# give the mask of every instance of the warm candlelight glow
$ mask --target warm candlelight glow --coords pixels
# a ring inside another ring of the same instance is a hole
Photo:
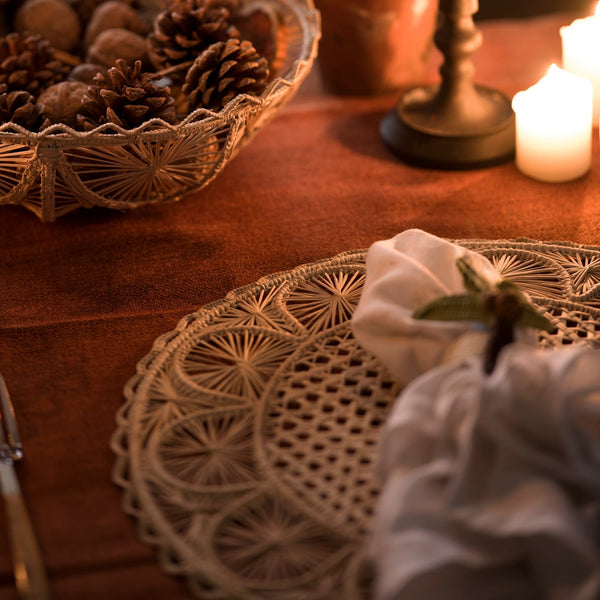
[[[515,95],[512,104],[516,117],[516,164],[521,171],[532,178],[550,182],[570,181],[583,175],[590,169],[592,149],[592,85],[589,80],[552,65],[549,69],[547,75],[530,88]]]
[[[594,93],[594,125],[598,125],[600,118],[600,2],[597,3],[594,16],[575,20],[570,25],[560,28],[560,34],[562,39],[563,69],[587,78],[592,82]]]

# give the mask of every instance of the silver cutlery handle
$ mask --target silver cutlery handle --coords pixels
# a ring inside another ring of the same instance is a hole
[[[16,585],[22,600],[50,600],[50,596],[45,569],[35,535],[16,475],[12,459],[0,460],[0,482],[5,503]]]

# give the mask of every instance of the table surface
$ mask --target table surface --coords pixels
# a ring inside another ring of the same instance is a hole
[[[123,402],[123,388],[157,336],[174,328],[181,317],[263,276],[354,249],[415,226],[448,238],[563,240],[597,246],[600,236],[600,149],[595,131],[593,168],[583,179],[565,184],[544,184],[524,177],[511,163],[488,169],[460,172],[417,169],[399,162],[384,150],[377,131],[381,117],[394,106],[399,94],[372,98],[338,97],[324,93],[317,69],[313,70],[293,101],[232,161],[211,185],[177,203],[142,208],[126,213],[103,210],[81,210],[46,225],[21,207],[0,207],[0,366],[13,396],[27,455],[17,468],[46,563],[54,597],[65,600],[191,598],[184,582],[161,571],[154,549],[139,540],[135,522],[122,511],[122,491],[110,480],[115,458],[109,446],[117,412]],[[509,96],[539,80],[552,62],[560,64],[559,26],[570,22],[575,15],[559,14],[527,20],[481,22],[485,42],[475,57],[478,83],[497,88]],[[0,534],[0,598],[16,600],[7,538]],[[429,78],[435,81],[439,59],[434,55]],[[7,531],[2,513],[0,531]]]

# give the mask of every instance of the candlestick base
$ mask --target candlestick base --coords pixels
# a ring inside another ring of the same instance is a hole
[[[412,89],[404,95],[394,110],[389,112],[381,122],[380,133],[385,145],[397,156],[407,162],[423,167],[462,170],[481,168],[501,164],[513,158],[515,146],[515,121],[510,101],[498,91],[477,85],[470,88],[470,98],[453,94],[440,93],[440,85]],[[460,97],[460,103],[451,101]]]

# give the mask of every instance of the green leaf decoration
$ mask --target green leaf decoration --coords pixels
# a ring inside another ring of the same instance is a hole
[[[473,266],[471,259],[467,254],[466,256],[459,257],[456,261],[457,266],[462,275],[465,288],[471,293],[480,294],[489,291],[491,287],[489,282],[480,275]]]
[[[528,300],[525,294],[512,282],[508,280],[502,280],[492,286],[475,269],[469,256],[464,256],[457,259],[456,264],[463,277],[463,281],[468,293],[445,296],[439,297],[413,312],[413,318],[444,321],[478,321],[491,328],[496,324],[498,319],[506,318],[506,296],[514,296],[522,310],[515,311],[516,325],[538,329],[553,333],[556,329],[552,322],[540,313]],[[495,301],[488,302],[495,297],[503,297],[495,308]],[[503,310],[500,305],[505,305]]]
[[[537,311],[531,304],[528,303],[524,305],[522,313],[517,321],[517,325],[529,327],[546,331],[550,333],[555,333],[556,328],[551,321]]]
[[[484,309],[481,295],[467,294],[459,294],[457,295],[443,296],[432,301],[417,310],[413,313],[413,317],[417,319],[421,319],[447,321],[478,321],[490,325],[493,323],[493,315]]]

